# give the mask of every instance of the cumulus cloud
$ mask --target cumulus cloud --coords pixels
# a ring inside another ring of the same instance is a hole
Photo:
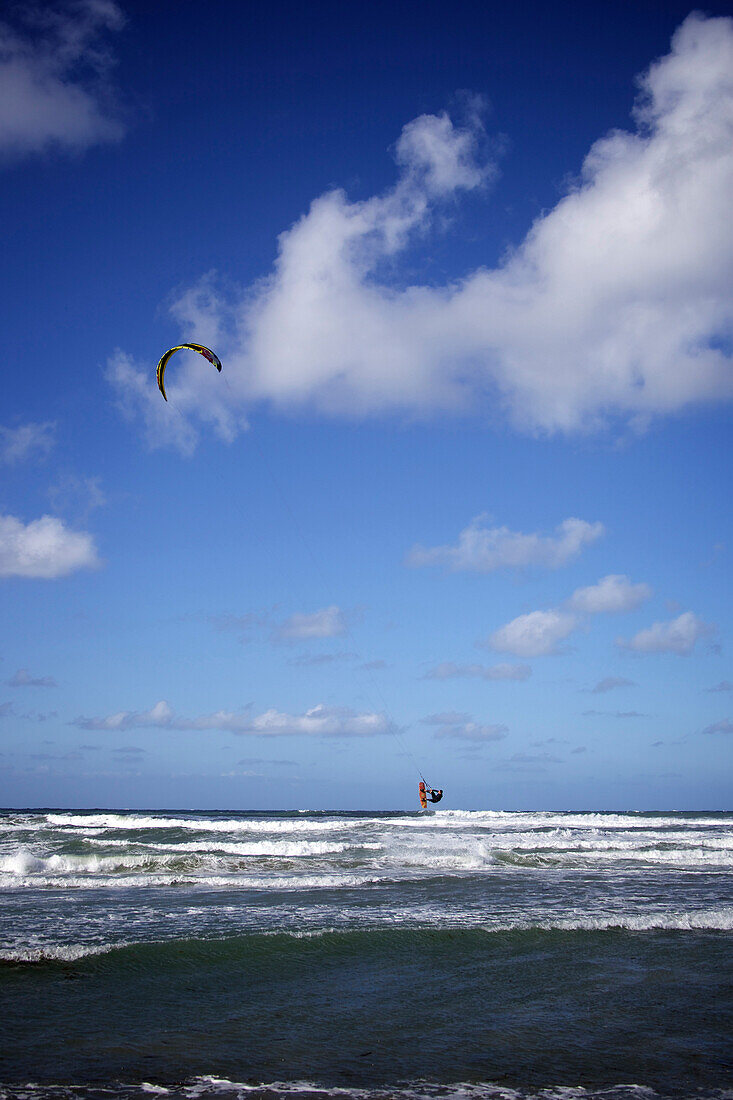
[[[358,713],[349,709],[318,704],[300,715],[292,715],[272,708],[259,715],[253,715],[250,707],[236,713],[222,710],[210,714],[189,718],[176,715],[167,702],[162,700],[148,711],[123,711],[104,717],[78,717],[71,724],[83,729],[101,731],[124,731],[137,728],[154,728],[178,731],[203,731],[214,730],[254,736],[291,736],[368,737],[388,733],[391,727],[387,718],[379,713]]]
[[[30,422],[15,428],[0,426],[0,462],[9,465],[13,465],[36,458],[46,457],[55,444],[54,432],[56,426],[54,422],[48,421],[41,423]]]
[[[562,607],[527,613],[516,618],[491,634],[485,644],[498,652],[506,652],[522,657],[535,657],[562,652],[558,645],[585,622],[584,616],[605,613],[618,613],[634,609],[651,596],[651,590],[647,584],[634,584],[624,575],[608,575],[594,585],[577,589]],[[595,694],[631,683],[625,679],[607,678],[592,689]]]
[[[523,681],[529,678],[531,674],[530,666],[523,664],[502,663],[491,666],[485,666],[478,664],[465,664],[461,665],[450,662],[442,662],[427,673],[424,678],[442,680],[457,678],[470,677],[493,681],[509,680],[516,681]]]
[[[59,519],[46,515],[27,524],[10,515],[0,515],[0,576],[51,579],[67,575],[81,569],[95,568],[101,565],[93,539],[89,533],[72,531]]]
[[[106,33],[120,30],[124,22],[120,8],[111,0],[77,0],[65,5],[29,6],[19,11],[25,15],[25,29],[0,23],[0,153],[15,156],[33,154],[53,147],[80,150],[97,143],[118,140],[123,132],[114,104],[108,81],[112,58],[103,43]]]
[[[176,314],[198,340],[215,332],[237,407],[244,409],[261,400],[282,408],[315,408],[327,414],[355,417],[386,411],[416,414],[501,408],[515,425],[526,431],[589,431],[618,417],[634,425],[705,402],[728,401],[733,394],[729,344],[733,315],[733,222],[729,216],[733,177],[733,20],[691,14],[676,32],[669,51],[642,75],[631,129],[612,131],[593,143],[575,180],[555,206],[537,218],[524,239],[497,266],[487,264],[446,285],[399,285],[398,261],[418,232],[427,232],[441,203],[477,186],[488,172],[480,157],[480,130],[475,118],[460,128],[445,115],[425,115],[407,124],[397,145],[398,180],[389,191],[362,201],[350,201],[341,189],[322,194],[293,226],[281,234],[274,272],[232,299],[217,293],[209,280],[183,297]],[[176,391],[184,414],[219,417],[218,388],[189,373]]]
[[[12,677],[6,681],[7,685],[13,687],[58,687],[57,681],[52,676],[40,677],[32,677],[26,668],[20,668]]]
[[[702,732],[705,734],[728,734],[733,733],[733,722],[729,719],[724,719],[705,728]]]
[[[497,652],[503,652],[526,658],[555,654],[561,651],[560,644],[578,627],[578,621],[574,615],[558,609],[552,609],[544,611],[536,611],[521,615],[492,633],[489,637],[486,644]]]
[[[607,677],[597,682],[593,689],[589,689],[590,693],[597,694],[601,694],[613,690],[627,686],[637,686],[634,682],[626,678],[620,677]]]
[[[626,612],[637,608],[652,596],[652,589],[645,583],[633,584],[626,575],[609,575],[599,580],[596,585],[577,589],[567,602],[568,608],[573,611],[590,614]]]
[[[423,719],[424,723],[438,727],[434,735],[438,739],[454,739],[477,743],[483,743],[501,740],[508,735],[508,727],[503,724],[483,724],[472,721],[469,715],[455,712],[448,712],[430,715]]]
[[[335,604],[310,614],[300,613],[295,613],[277,628],[276,633],[279,638],[286,640],[306,640],[336,637],[344,634],[347,630],[347,621],[345,613]]]
[[[618,638],[616,643],[621,647],[640,653],[672,653],[682,656],[690,654],[699,639],[714,632],[715,628],[710,624],[706,624],[692,612],[685,612],[673,620],[666,622],[656,622],[650,627],[642,630],[629,640]]]
[[[407,564],[414,566],[442,564],[455,571],[489,572],[502,568],[523,568],[531,566],[558,568],[577,556],[585,546],[595,542],[604,532],[604,525],[569,517],[557,526],[554,535],[525,534],[502,527],[487,527],[485,516],[478,516],[459,534],[457,545],[431,548],[416,546],[408,553]]]

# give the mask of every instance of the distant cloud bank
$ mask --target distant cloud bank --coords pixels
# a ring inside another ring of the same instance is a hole
[[[729,218],[733,182],[733,20],[692,13],[673,35],[671,50],[640,77],[633,130],[613,130],[591,145],[578,177],[554,208],[537,218],[524,239],[498,266],[483,266],[446,285],[395,285],[380,278],[387,260],[392,270],[418,233],[425,234],[437,220],[442,204],[485,185],[495,170],[482,154],[482,123],[477,111],[459,127],[445,114],[423,115],[406,125],[396,145],[397,181],[388,192],[353,202],[339,189],[319,196],[299,220],[280,235],[277,261],[271,275],[227,300],[209,278],[183,295],[174,310],[188,339],[216,342],[232,392],[225,397],[210,377],[184,364],[170,383],[183,418],[161,416],[146,376],[121,352],[110,365],[110,376],[132,416],[144,416],[152,446],[166,442],[189,450],[197,441],[193,419],[212,422],[223,438],[231,438],[246,421],[245,411],[258,403],[348,417],[400,412],[409,416],[502,409],[509,422],[526,432],[589,432],[618,419],[640,429],[650,418],[733,397],[729,336],[733,322],[733,219]]]
[[[71,723],[81,729],[111,732],[153,728],[176,731],[220,731],[253,736],[283,736],[370,737],[390,732],[390,723],[384,715],[376,713],[359,713],[346,708],[318,704],[302,714],[293,715],[271,708],[259,715],[253,715],[250,708],[234,712],[221,710],[210,714],[189,718],[175,714],[167,702],[162,699],[146,712],[122,711],[103,717],[78,717]]]

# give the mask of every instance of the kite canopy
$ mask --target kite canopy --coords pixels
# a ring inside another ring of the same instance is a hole
[[[183,343],[183,344],[175,346],[166,351],[159,361],[157,368],[157,380],[158,386],[166,402],[167,398],[164,387],[164,373],[169,360],[175,352],[184,349],[189,349],[197,352],[214,365],[220,373],[222,370],[222,365],[215,353],[205,346],[195,343]]]

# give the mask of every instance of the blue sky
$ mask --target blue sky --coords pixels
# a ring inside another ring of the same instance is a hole
[[[125,4],[11,5],[0,22],[0,190],[3,210],[4,402],[0,415],[0,804],[206,808],[412,808],[418,771],[446,791],[447,808],[731,808],[730,424],[733,257],[733,19],[724,4],[693,13],[684,4],[349,5]],[[155,387],[155,364],[166,347],[187,339],[211,345],[225,364],[221,376],[195,353],[178,353],[166,371],[167,405]]]

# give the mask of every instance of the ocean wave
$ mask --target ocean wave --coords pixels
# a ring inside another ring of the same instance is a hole
[[[48,825],[78,829],[136,830],[141,829],[178,829],[211,832],[270,832],[287,833],[337,831],[372,826],[411,830],[437,830],[449,828],[463,828],[467,824],[478,828],[500,826],[501,830],[510,829],[528,830],[569,828],[587,831],[592,828],[643,831],[685,827],[703,830],[732,826],[733,815],[644,813],[640,811],[627,812],[517,811],[445,809],[432,811],[428,814],[412,813],[341,815],[328,816],[322,812],[303,811],[295,818],[264,815],[253,819],[208,817],[204,815],[180,816],[107,812],[79,813],[49,812],[42,816]],[[11,826],[5,819],[4,827],[26,827],[32,823],[30,815],[23,815],[23,821]]]
[[[581,1086],[551,1085],[527,1089],[510,1087],[496,1083],[471,1081],[444,1083],[427,1080],[418,1080],[369,1088],[336,1086],[304,1080],[246,1083],[211,1075],[206,1075],[167,1085],[143,1081],[138,1084],[107,1082],[103,1085],[40,1084],[36,1083],[0,1085],[0,1100],[85,1100],[89,1097],[103,1096],[110,1100],[150,1100],[150,1096],[166,1096],[188,1100],[203,1100],[211,1096],[224,1100],[364,1100],[666,1100],[668,1094],[659,1092],[650,1087],[632,1083],[587,1089]],[[723,1088],[698,1088],[694,1100],[733,1100],[733,1091]],[[674,1093],[674,1100],[680,1100],[679,1093]]]
[[[177,956],[195,954],[222,956],[247,954],[251,949],[278,941],[284,946],[299,941],[330,941],[336,944],[357,943],[359,951],[364,951],[369,939],[377,946],[429,935],[433,941],[436,936],[460,950],[460,942],[455,939],[463,935],[487,937],[511,935],[518,936],[619,933],[712,933],[733,931],[733,907],[719,907],[702,911],[635,914],[606,913],[593,916],[579,915],[573,918],[509,920],[488,920],[484,917],[461,914],[448,921],[444,914],[436,914],[432,920],[424,913],[411,922],[407,914],[403,923],[391,922],[389,926],[377,923],[343,928],[328,926],[308,929],[287,927],[251,932],[234,936],[175,937],[92,943],[16,943],[0,949],[0,963],[74,962],[89,957],[125,952],[135,957],[154,948],[156,965],[162,965],[164,952],[172,952]]]
[[[359,823],[352,819],[312,820],[303,818],[279,820],[275,818],[248,820],[239,819],[189,818],[107,813],[101,814],[52,814],[45,815],[46,822],[51,825],[77,829],[90,828],[129,831],[167,829],[221,833],[251,832],[284,833],[325,832],[340,829],[351,829]]]
[[[147,852],[176,854],[184,852],[202,854],[225,854],[246,857],[269,857],[290,859],[303,856],[313,856],[339,854],[344,852],[366,850],[382,850],[383,845],[378,843],[335,841],[286,841],[270,840],[233,843],[214,841],[208,843],[196,842],[140,844]],[[128,840],[92,839],[91,843],[104,847],[129,847],[136,843]]]
[[[624,813],[592,811],[585,812],[565,811],[516,811],[447,809],[433,811],[427,815],[418,815],[397,819],[395,824],[408,827],[416,826],[439,827],[451,822],[462,824],[467,822],[477,824],[482,823],[516,825],[522,828],[570,827],[586,830],[590,827],[636,829],[678,827],[682,824],[700,827],[730,827],[733,822],[733,814],[721,815],[679,812],[674,814],[639,811],[629,811]]]
[[[245,876],[251,886],[271,884],[269,874],[262,879],[251,878],[257,868],[292,876],[292,886],[302,887],[304,871],[316,864],[328,885],[354,885],[352,873],[358,866],[396,881],[420,880],[429,877],[459,878],[519,869],[566,868],[570,870],[604,868],[616,870],[643,866],[672,871],[730,870],[733,865],[733,850],[710,838],[700,843],[645,838],[643,842],[592,840],[554,836],[510,838],[492,836],[404,837],[383,833],[366,839],[354,835],[349,840],[279,839],[230,842],[224,840],[176,842],[83,838],[76,842],[76,850],[49,851],[47,845],[23,845],[0,856],[0,884],[10,886],[51,879],[56,885],[83,877],[90,883],[95,878],[105,885],[122,875],[145,886],[153,881],[149,876],[187,877],[214,882],[219,876]]]
[[[212,889],[224,888],[242,890],[255,890],[270,893],[294,893],[312,890],[352,889],[392,881],[388,876],[370,873],[330,872],[319,874],[254,874],[231,868],[228,873],[223,873],[226,868],[220,867],[218,874],[210,868],[203,873],[193,867],[170,868],[166,871],[138,868],[138,873],[129,875],[129,868],[117,865],[113,874],[110,867],[104,875],[86,868],[86,872],[42,873],[38,871],[24,874],[0,872],[0,889],[24,888],[29,889],[101,889],[161,888],[185,886]]]
[[[129,946],[112,943],[99,943],[97,944],[63,944],[31,945],[12,947],[3,947],[0,951],[0,962],[6,963],[74,962],[86,957],[107,954],[117,949],[121,946]]]

